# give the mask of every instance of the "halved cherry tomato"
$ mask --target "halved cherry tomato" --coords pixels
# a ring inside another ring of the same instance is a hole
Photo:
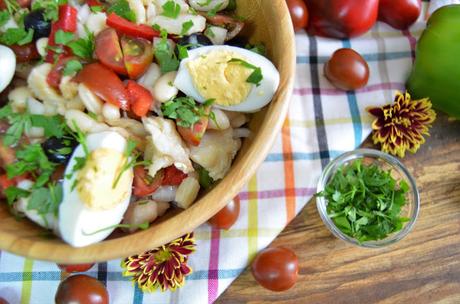
[[[21,45],[11,45],[10,48],[12,49],[16,56],[16,60],[19,62],[28,62],[40,58],[40,56],[36,48],[36,47],[35,43],[31,43],[20,46]]]
[[[71,265],[61,264],[57,264],[60,270],[68,273],[83,272],[87,271],[88,270],[94,266],[94,263],[89,263],[91,264],[77,264]]]
[[[149,195],[153,193],[161,186],[164,176],[163,170],[158,171],[154,177],[149,176],[146,170],[143,166],[134,166],[134,171],[133,192],[135,196],[141,197]]]
[[[199,145],[208,125],[209,119],[207,116],[203,116],[199,121],[195,123],[192,127],[188,128],[183,127],[178,125],[177,130],[183,139],[188,143],[192,145],[197,146]]]
[[[51,27],[51,31],[48,42],[48,47],[56,47],[55,39],[55,35],[58,30],[61,30],[65,32],[75,32],[77,29],[77,10],[73,7],[67,4],[59,6],[59,17],[58,21],[54,22]],[[47,62],[55,62],[55,55],[57,55],[54,51],[50,49],[47,54],[46,59]],[[63,49],[64,50],[63,54],[58,55],[58,58],[71,54],[71,50],[67,47],[64,46]]]
[[[240,211],[240,200],[236,198],[231,201],[222,209],[210,219],[208,221],[209,224],[219,229],[225,229],[227,230],[231,228],[238,218]]]
[[[47,83],[52,87],[59,90],[59,86],[63,75],[63,71],[68,61],[69,61],[76,58],[74,57],[62,57],[58,59],[58,60],[53,66],[53,67],[47,76]]]
[[[154,101],[152,96],[149,90],[145,89],[142,85],[140,85],[134,81],[128,80],[126,88],[129,96],[130,106],[133,113],[139,117],[145,116],[149,111],[151,106]]]
[[[84,66],[83,68],[76,77],[76,81],[83,83],[99,97],[107,102],[108,102],[125,110],[129,110],[129,100],[127,92],[120,78],[111,70],[99,63],[93,63]]]
[[[114,13],[110,13],[105,23],[110,27],[114,28],[120,33],[134,37],[138,37],[148,39],[146,40],[151,40],[155,37],[160,37],[160,32],[156,31],[151,27],[143,24],[136,24],[125,19],[119,16]]]
[[[162,183],[162,185],[166,185],[177,186],[181,184],[183,180],[188,176],[184,173],[173,165],[164,169],[164,177]]]
[[[121,37],[121,47],[123,51],[124,59],[124,64],[126,68],[128,74],[131,79],[136,79],[142,75],[148,68],[153,59],[153,51],[152,44],[147,40],[142,38],[138,38],[126,36]]]
[[[110,28],[106,28],[97,35],[95,41],[95,52],[96,56],[100,61],[103,64],[114,71],[120,74],[127,75],[127,73],[124,62],[123,57],[123,53],[120,45],[119,38],[117,33],[114,29]]]

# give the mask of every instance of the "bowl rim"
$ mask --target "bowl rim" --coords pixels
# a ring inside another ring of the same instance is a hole
[[[237,164],[232,166],[225,178],[220,182],[208,193],[198,200],[189,208],[158,224],[143,231],[113,239],[106,240],[87,246],[78,248],[70,246],[59,239],[53,240],[47,240],[36,237],[32,237],[26,233],[22,235],[11,233],[11,230],[0,230],[0,249],[18,255],[34,259],[66,264],[92,263],[127,257],[157,247],[194,230],[223,208],[241,189],[255,173],[258,167],[264,160],[274,143],[281,129],[288,111],[294,85],[296,61],[295,48],[295,37],[287,6],[285,0],[272,0],[270,5],[279,7],[279,9],[273,9],[273,13],[279,22],[278,26],[283,29],[280,33],[279,39],[291,44],[293,48],[285,48],[277,66],[282,73],[279,87],[270,105],[270,115],[265,116],[252,142],[245,152],[245,156]],[[172,220],[176,223],[180,223],[179,228],[172,233],[166,224]],[[219,200],[212,199],[212,193],[220,193]],[[152,237],[152,229],[155,229],[155,238]],[[208,215],[203,215],[204,205]]]
[[[385,160],[383,161],[401,171],[404,178],[410,185],[413,202],[411,212],[412,215],[409,222],[399,231],[382,240],[361,242],[343,233],[334,223],[328,215],[326,207],[327,203],[325,198],[321,196],[316,196],[316,203],[318,212],[325,226],[331,231],[333,235],[342,240],[353,245],[363,248],[381,248],[395,243],[406,237],[413,228],[418,217],[420,209],[420,196],[415,179],[412,175],[399,159],[387,153],[375,149],[359,148],[354,150],[344,153],[334,159],[325,167],[318,181],[317,188],[317,193],[323,191],[330,177],[335,173],[337,168],[343,164],[350,161],[364,158],[365,157]]]

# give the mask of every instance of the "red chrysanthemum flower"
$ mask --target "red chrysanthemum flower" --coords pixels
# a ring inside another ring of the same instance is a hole
[[[138,284],[142,291],[147,291],[151,292],[160,289],[164,291],[168,289],[173,290],[179,287],[182,287],[185,282],[185,277],[192,273],[192,269],[187,265],[188,257],[195,249],[196,244],[193,238],[193,233],[189,233],[171,242],[160,247],[143,253],[138,255],[131,256],[121,261],[121,267],[125,269],[122,276],[132,276],[133,282]]]
[[[432,107],[431,101],[427,98],[412,101],[409,92],[404,94],[397,92],[394,103],[382,107],[368,108],[368,112],[378,118],[372,123],[373,135],[372,137],[374,144],[380,144],[382,151],[404,158],[406,150],[414,154],[425,141],[423,135],[429,135],[428,131],[437,116]]]

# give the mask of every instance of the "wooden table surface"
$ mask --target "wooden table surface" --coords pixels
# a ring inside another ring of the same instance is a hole
[[[415,155],[407,155],[403,162],[415,177],[421,194],[421,210],[413,231],[404,239],[398,243],[383,249],[361,249],[348,244],[334,237],[323,224],[316,210],[316,203],[313,198],[304,209],[285,229],[270,246],[283,246],[293,249],[299,258],[299,280],[293,288],[285,292],[277,293],[265,290],[256,283],[248,268],[215,303],[267,303],[271,302],[288,303],[357,303],[408,303],[412,304],[425,303],[460,303],[460,121],[449,120],[445,115],[440,114],[431,131],[431,136]],[[371,146],[369,140],[363,145]]]

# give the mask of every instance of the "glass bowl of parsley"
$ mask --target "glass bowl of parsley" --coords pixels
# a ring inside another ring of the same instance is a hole
[[[343,154],[329,163],[324,170],[318,184],[316,198],[318,211],[324,223],[335,236],[345,241],[358,246],[369,248],[378,248],[392,244],[400,240],[410,232],[414,225],[418,215],[420,204],[419,195],[414,178],[399,160],[388,154],[372,149],[358,149]]]

